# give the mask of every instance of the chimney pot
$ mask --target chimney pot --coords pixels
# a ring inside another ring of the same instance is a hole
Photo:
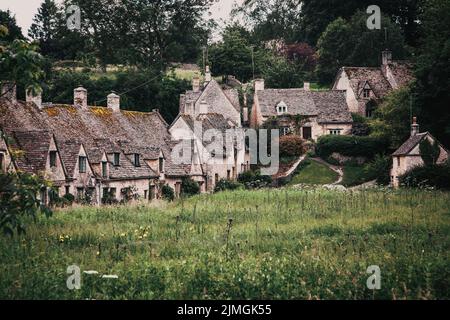
[[[79,88],[74,89],[74,106],[78,108],[87,108],[88,106],[87,94],[87,90],[81,86],[77,87]]]
[[[13,103],[17,102],[17,88],[15,83],[11,81],[3,81],[1,84],[1,97],[6,99]]]
[[[111,111],[120,111],[120,96],[115,93],[116,92],[111,92],[107,97],[107,107],[111,109],[113,110]]]
[[[35,103],[35,104],[40,110],[42,107],[42,90],[38,90],[34,95],[30,88],[29,90],[26,90],[26,102],[29,103]]]

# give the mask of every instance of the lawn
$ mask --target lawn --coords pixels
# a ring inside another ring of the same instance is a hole
[[[359,185],[369,181],[373,177],[368,177],[364,166],[346,165],[345,165],[343,169],[344,174],[342,183],[345,187],[349,187]]]
[[[58,211],[50,218],[39,217],[37,224],[29,224],[27,235],[11,239],[2,235],[0,243],[0,299],[271,299],[450,299],[449,237],[450,225],[450,194],[436,191],[377,191],[345,192],[310,190],[273,189],[256,191],[239,191],[197,196],[185,201],[117,207],[80,207]],[[372,265],[379,265],[381,272],[381,290],[373,291],[366,288],[367,268]],[[81,290],[68,290],[66,284],[68,266],[76,264],[81,268]],[[103,279],[98,275],[82,273],[89,270],[95,270],[102,274],[118,275],[118,279]]]
[[[289,184],[289,185],[304,184],[330,184],[336,182],[338,178],[338,174],[325,165],[314,161],[307,161],[301,169],[298,174],[295,175]]]

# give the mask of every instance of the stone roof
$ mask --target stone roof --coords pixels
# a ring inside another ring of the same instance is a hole
[[[0,99],[0,125],[8,136],[19,128],[23,131],[45,130],[54,134],[58,145],[62,145],[67,141],[75,141],[84,144],[89,160],[94,163],[99,163],[104,152],[109,153],[120,152],[121,148],[117,145],[117,141],[131,141],[135,147],[160,149],[166,157],[170,157],[171,152],[166,141],[170,140],[170,135],[168,131],[168,126],[159,113],[155,112],[146,113],[122,110],[118,113],[104,107],[98,107],[78,108],[71,105],[53,105],[39,109],[33,104],[27,104],[21,101],[14,103]],[[117,173],[117,177],[125,177],[128,173],[130,177],[137,177],[138,173],[148,177],[148,170],[144,173],[141,168],[134,169],[131,164],[123,168],[124,172]],[[178,173],[177,165],[170,165],[171,162],[169,158],[166,174],[170,175],[172,171]],[[151,172],[156,177],[157,173]]]
[[[277,112],[276,107],[280,102],[284,102],[287,106],[287,114],[293,115],[314,116],[318,116],[318,123],[327,123],[338,122],[343,123],[352,122],[352,118],[347,106],[345,92],[340,90],[318,91],[307,91],[303,89],[267,89],[257,92],[257,97],[261,111],[262,116],[268,117],[273,116],[277,116]]]
[[[411,63],[407,61],[394,61],[389,64],[390,71],[391,70],[396,82],[401,87],[406,85],[409,83],[414,80],[413,67]]]
[[[14,130],[10,133],[11,141],[11,146],[13,149],[23,151],[16,156],[15,161],[18,169],[25,172],[39,174],[37,173],[45,171],[50,144],[52,136],[49,131],[43,130],[20,131]]]
[[[392,89],[390,84],[383,74],[381,68],[363,67],[343,67],[342,69],[347,75],[349,79],[351,87],[357,98],[361,97],[364,86],[368,83],[374,94],[375,94],[376,98],[380,99],[387,95]]]
[[[74,178],[75,169],[82,143],[78,141],[74,140],[66,140],[57,145],[60,153],[61,159],[66,170],[66,172],[69,178]]]
[[[425,133],[420,133],[413,136],[412,136],[401,145],[393,154],[393,156],[400,156],[407,155],[430,133],[426,132],[423,132]]]

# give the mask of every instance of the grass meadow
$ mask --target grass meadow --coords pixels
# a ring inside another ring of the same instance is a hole
[[[271,190],[223,192],[211,195],[202,195],[172,203],[163,202],[115,207],[78,207],[58,211],[50,218],[39,217],[37,224],[29,224],[26,236],[11,238],[1,236],[0,241],[0,299],[450,299],[450,235],[450,193],[407,190],[394,191],[384,190],[344,192],[316,190],[269,189]],[[70,290],[66,288],[67,266],[78,265],[82,271],[95,270],[102,274],[118,275],[118,279],[104,279],[97,275],[81,273],[81,290]],[[377,264],[381,270],[381,290],[370,290],[366,287],[367,267]]]

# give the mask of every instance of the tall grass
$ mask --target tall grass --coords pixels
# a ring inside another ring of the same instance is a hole
[[[450,192],[403,190],[395,192],[385,190],[353,192],[341,192],[317,190],[302,191],[287,189],[272,190],[223,192],[212,195],[202,195],[170,204],[144,205],[99,208],[83,207],[59,211],[50,219],[40,218],[37,223],[29,225],[27,234],[21,238],[0,237],[0,298],[8,299],[229,299],[449,299],[450,270],[449,266]],[[102,279],[98,276],[82,274],[81,289],[72,291],[66,288],[67,267],[73,264],[79,265],[82,270],[96,270],[103,274],[117,274],[119,279]],[[381,290],[373,291],[366,288],[366,268],[372,264],[381,267]]]

